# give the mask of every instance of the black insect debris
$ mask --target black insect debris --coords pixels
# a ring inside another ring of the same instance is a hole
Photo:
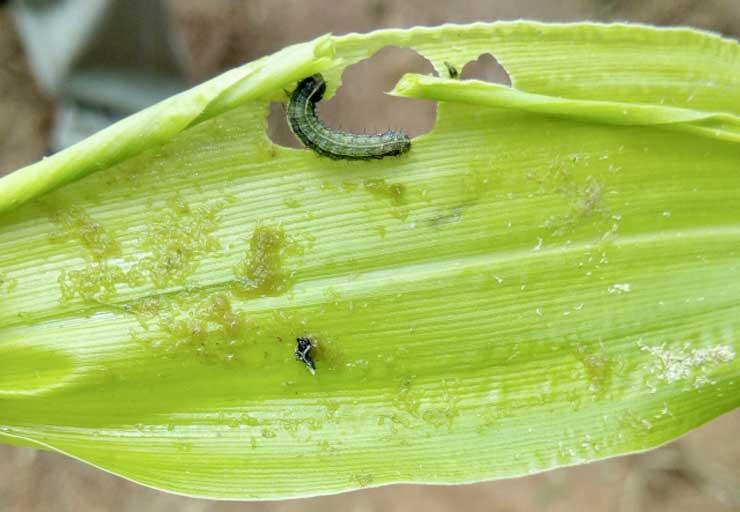
[[[296,359],[305,363],[313,375],[315,372],[315,364],[311,356],[311,351],[314,347],[314,342],[311,337],[304,336],[296,337],[296,342],[295,355]]]

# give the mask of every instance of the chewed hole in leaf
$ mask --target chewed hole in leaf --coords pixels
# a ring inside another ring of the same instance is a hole
[[[483,53],[475,60],[467,63],[462,69],[460,75],[460,79],[475,79],[503,85],[511,86],[511,79],[504,67],[498,62],[492,54],[488,53]]]
[[[385,47],[370,58],[347,68],[342,77],[342,85],[333,98],[319,105],[318,110],[320,116],[330,125],[354,132],[380,132],[390,129],[401,130],[413,137],[430,131],[434,127],[437,106],[431,102],[423,102],[390,96],[384,93],[391,90],[405,73],[432,74],[434,70],[431,63],[412,49],[393,47]]]
[[[434,126],[436,115],[436,103],[389,96],[384,93],[391,90],[405,73],[433,74],[434,70],[431,62],[409,48],[385,47],[369,58],[347,68],[342,76],[342,84],[331,99],[318,103],[317,108],[318,117],[330,127],[358,134],[372,134],[392,130],[399,130],[413,137],[429,132]],[[303,147],[289,129],[286,117],[287,96],[285,104],[272,103],[268,120],[268,135],[274,143],[290,147]],[[328,84],[330,89],[337,84]]]

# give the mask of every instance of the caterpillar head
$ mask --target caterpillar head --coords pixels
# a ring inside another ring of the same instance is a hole
[[[299,83],[298,88],[306,93],[309,99],[312,103],[316,103],[320,101],[325,93],[326,89],[326,84],[322,74],[315,74],[306,78]]]

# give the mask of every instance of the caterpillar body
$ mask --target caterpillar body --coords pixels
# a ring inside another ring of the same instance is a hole
[[[321,155],[336,159],[379,159],[389,156],[401,155],[410,149],[411,141],[407,135],[399,131],[391,130],[375,135],[361,135],[333,129],[323,124],[316,114],[315,106],[322,99],[326,89],[326,84],[321,74],[315,74],[300,81],[298,85],[291,95],[287,113],[288,122],[292,131],[305,145]]]

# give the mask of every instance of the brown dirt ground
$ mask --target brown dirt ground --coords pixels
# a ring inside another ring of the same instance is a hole
[[[144,488],[61,455],[0,445],[0,511],[140,511],[178,510],[183,512],[248,511],[320,511],[329,510],[370,511],[423,510],[431,512],[451,510],[484,511],[539,511],[601,510],[618,512],[635,511],[683,511],[724,512],[740,510],[740,411],[735,411],[658,450],[516,479],[459,486],[396,485],[313,499],[256,503],[231,503],[185,498]],[[195,83],[228,68],[327,32],[342,33],[391,27],[522,18],[552,21],[625,20],[663,25],[685,25],[714,30],[728,36],[740,37],[740,6],[736,0],[557,0],[473,0],[455,3],[436,0],[347,0],[340,3],[328,0],[306,2],[285,0],[217,1],[171,0],[171,6],[190,56],[190,79]],[[416,134],[430,129],[434,121],[434,106],[408,104],[383,97],[380,91],[390,89],[401,73],[412,70],[427,71],[429,64],[413,52],[389,51],[350,70],[344,79],[347,85],[321,114],[331,123],[351,129],[397,126]],[[53,113],[51,103],[42,97],[34,85],[7,10],[0,8],[0,175],[32,162],[43,156]],[[479,65],[475,75],[496,81],[506,81],[506,75],[490,61]],[[277,121],[271,126],[276,140],[288,140],[284,127]]]

